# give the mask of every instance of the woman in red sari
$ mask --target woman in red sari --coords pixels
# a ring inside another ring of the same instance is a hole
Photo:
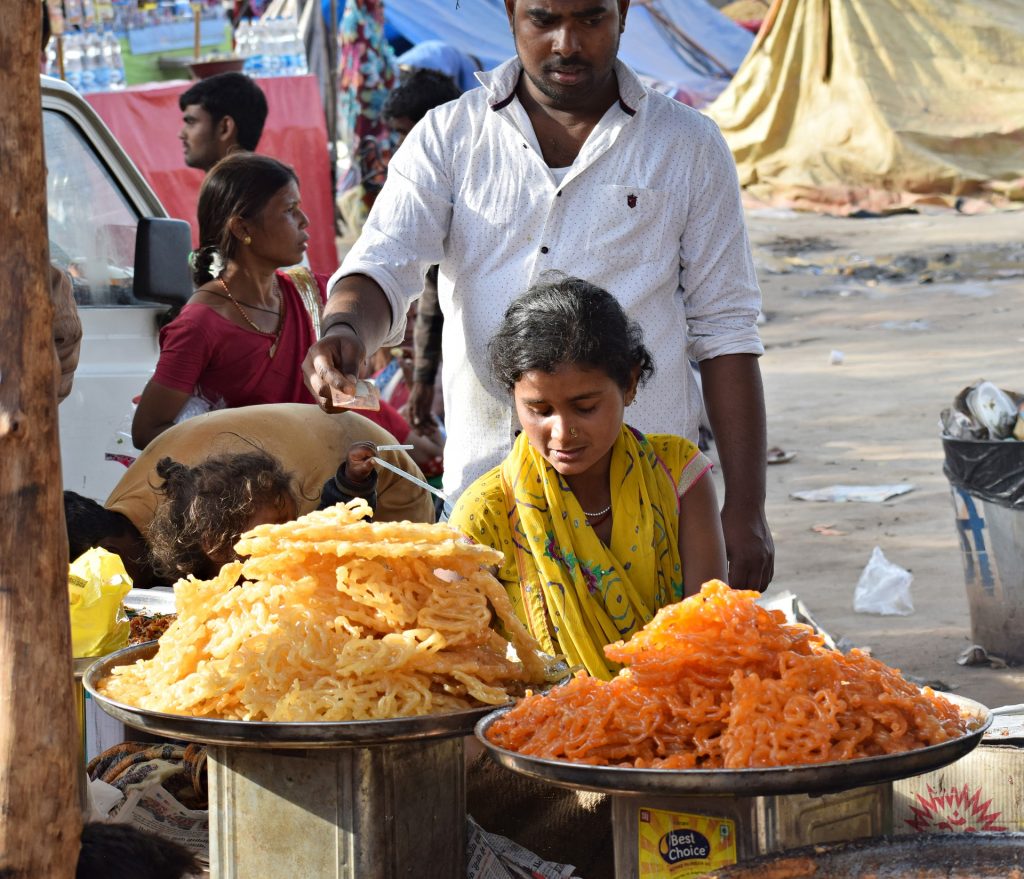
[[[198,289],[177,317],[160,331],[160,360],[142,395],[132,425],[133,442],[139,450],[176,422],[206,409],[283,402],[314,402],[304,385],[300,366],[308,348],[319,336],[320,311],[325,297],[325,279],[304,269],[280,270],[301,262],[306,249],[308,219],[302,211],[297,178],[292,169],[269,157],[243,153],[227,156],[210,171],[200,191],[198,210],[200,245],[194,256],[193,277]]]

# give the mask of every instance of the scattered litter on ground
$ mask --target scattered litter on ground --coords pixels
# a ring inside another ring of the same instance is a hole
[[[767,450],[767,464],[782,464],[790,462],[796,457],[796,453],[786,451],[780,447],[776,446]]]
[[[917,319],[906,321],[885,321],[880,325],[882,329],[902,331],[926,331],[931,329],[930,324],[925,320]]]
[[[818,534],[829,537],[840,536],[845,536],[847,532],[835,529],[832,524],[819,524],[812,526],[811,531]]]
[[[978,666],[987,665],[996,669],[1009,667],[1007,661],[997,656],[988,653],[984,647],[980,645],[974,644],[963,650],[956,660],[958,665],[965,666]]]
[[[845,358],[843,352],[838,350],[831,350],[829,357],[829,363],[832,365],[839,365],[843,363]]]
[[[914,611],[910,590],[913,579],[911,572],[888,560],[883,553],[880,547],[876,546],[855,587],[853,603],[855,612],[873,614],[906,616]]]
[[[809,501],[841,503],[855,501],[862,502],[879,503],[914,490],[915,485],[908,483],[899,483],[895,484],[869,485],[848,485],[840,484],[818,489],[793,492],[789,496],[794,499]]]

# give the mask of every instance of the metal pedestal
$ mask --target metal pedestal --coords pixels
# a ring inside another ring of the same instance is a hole
[[[679,796],[619,795],[612,798],[612,812],[616,879],[679,879],[693,877],[765,854],[800,846],[885,835],[892,832],[892,783],[888,782],[833,794],[748,797],[730,796]]]
[[[429,876],[438,879],[464,879],[466,866],[465,795],[463,740],[458,738],[411,741],[379,746],[322,750],[266,750],[210,746],[208,761],[210,800],[210,879],[274,879],[291,876],[313,879],[388,879]]]
[[[158,646],[152,642],[113,653],[88,668],[83,684],[104,711],[129,726],[171,738],[208,744],[210,813],[210,879],[464,879],[466,870],[466,826],[464,738],[491,709],[487,706],[441,714],[377,720],[338,722],[284,722],[225,720],[160,713],[116,702],[99,692],[98,685],[116,666],[152,657]]]

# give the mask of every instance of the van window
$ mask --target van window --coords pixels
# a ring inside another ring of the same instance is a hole
[[[44,110],[44,135],[46,148],[48,223],[51,260],[71,275],[77,304],[84,307],[146,305],[132,296],[135,239],[139,216],[79,129],[70,119],[56,111]]]

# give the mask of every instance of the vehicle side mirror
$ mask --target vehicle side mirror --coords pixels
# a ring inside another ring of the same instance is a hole
[[[177,306],[184,305],[194,292],[189,263],[192,237],[189,224],[183,220],[151,217],[140,219],[137,229],[135,249],[133,295],[139,300]]]

